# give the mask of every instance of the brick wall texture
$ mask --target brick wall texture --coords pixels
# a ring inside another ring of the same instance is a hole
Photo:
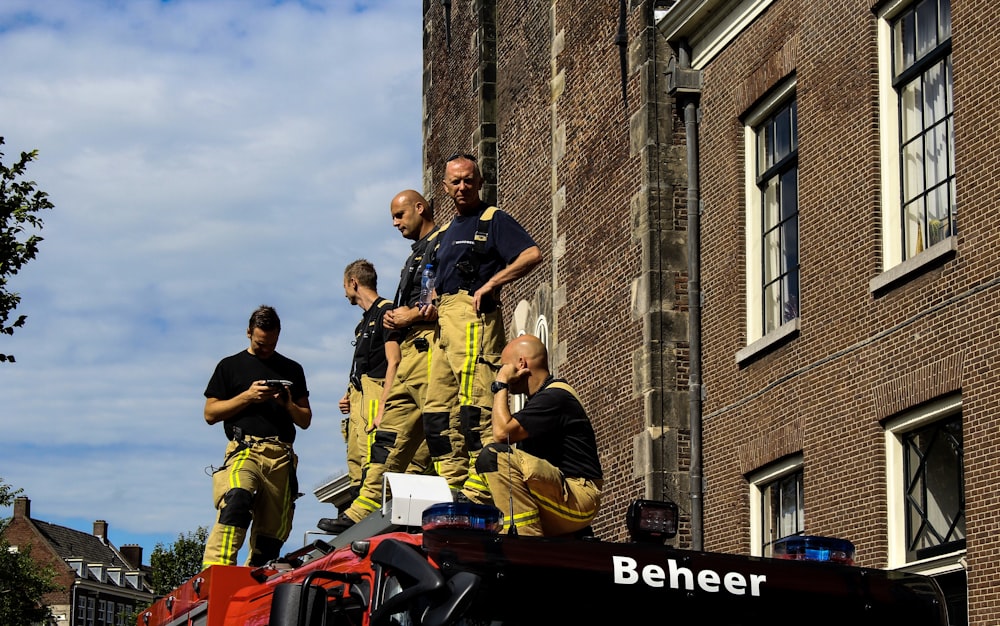
[[[712,551],[749,553],[749,474],[793,453],[803,457],[807,534],[839,536],[855,542],[859,564],[884,568],[888,562],[885,421],[930,400],[959,393],[962,401],[970,624],[1000,622],[1000,588],[993,584],[999,559],[996,410],[1000,376],[996,363],[1000,219],[997,158],[998,86],[995,23],[997,8],[987,0],[951,0],[958,235],[956,253],[891,287],[873,292],[869,283],[882,269],[877,32],[879,1],[774,0],[705,66],[698,106],[702,328],[704,548]],[[617,3],[585,3],[560,0],[451,0],[451,49],[446,46],[442,3],[425,0],[425,188],[446,216],[452,209],[439,189],[445,155],[462,150],[496,158],[487,169],[498,205],[526,225],[544,252],[544,265],[504,292],[509,334],[516,304],[526,302],[532,319],[546,315],[555,370],[578,388],[597,426],[606,478],[607,503],[596,527],[611,539],[621,537],[625,504],[635,497],[673,498],[683,510],[682,547],[688,543],[689,384],[686,145],[679,109],[667,93],[665,70],[674,52],[653,23],[653,2],[627,1],[627,105],[621,101]],[[751,359],[738,363],[735,355],[746,346],[744,115],[789,77],[795,77],[798,114],[800,289],[799,333]]]
[[[621,94],[620,48],[613,44],[618,28],[618,6],[611,3],[571,3],[546,1],[456,0],[451,3],[449,49],[444,8],[437,2],[425,2],[425,191],[433,195],[442,221],[454,212],[440,185],[446,156],[460,151],[478,155],[488,182],[495,183],[496,204],[521,222],[540,246],[545,260],[533,273],[503,290],[508,335],[535,331],[535,320],[543,315],[548,323],[551,366],[579,390],[597,428],[608,496],[596,526],[607,536],[622,536],[626,504],[637,497],[661,497],[665,489],[683,505],[686,481],[677,447],[687,438],[680,420],[687,415],[685,368],[676,365],[686,345],[684,229],[682,193],[649,173],[669,170],[671,136],[670,103],[660,101],[663,68],[656,69],[654,32],[645,19],[648,6],[628,12],[628,108]],[[529,309],[527,329],[516,328],[514,309],[522,301]],[[656,106],[665,111],[666,128],[657,125]]]

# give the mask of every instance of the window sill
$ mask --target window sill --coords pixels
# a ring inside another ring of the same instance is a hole
[[[800,318],[795,318],[740,350],[736,354],[736,363],[741,366],[746,365],[752,360],[772,349],[784,343],[791,338],[798,335],[800,328]]]
[[[878,275],[870,281],[870,291],[874,294],[878,294],[896,287],[908,280],[932,267],[942,264],[953,257],[957,250],[957,236],[947,238],[928,248],[922,252]]]
[[[933,575],[965,569],[965,562],[966,550],[965,548],[953,552],[917,561],[910,562],[896,566],[891,566],[887,569],[926,575]]]

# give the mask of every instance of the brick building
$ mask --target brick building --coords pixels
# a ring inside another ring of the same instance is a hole
[[[551,370],[570,381],[594,416],[608,497],[595,525],[604,536],[624,538],[624,507],[637,497],[670,498],[685,507],[687,486],[687,332],[685,188],[674,182],[684,171],[682,127],[671,119],[671,103],[662,99],[666,62],[656,63],[655,29],[642,21],[646,6],[627,15],[628,46],[614,46],[619,13],[611,3],[505,2],[501,0],[434,2],[424,2],[424,192],[435,200],[439,222],[453,216],[452,202],[441,191],[445,159],[455,151],[476,154],[485,177],[484,198],[514,216],[531,233],[543,252],[543,263],[527,276],[504,288],[502,297],[509,336],[525,332],[539,335],[549,347]],[[627,59],[629,107],[622,100],[621,54]]]
[[[155,598],[146,580],[147,568],[142,567],[142,546],[128,545],[117,548],[108,539],[108,522],[95,520],[92,535],[32,518],[29,498],[16,497],[13,508],[13,515],[3,535],[13,550],[30,548],[33,561],[49,566],[56,572],[54,582],[60,589],[45,595],[43,600],[51,609],[55,624],[67,626],[122,626],[133,623],[126,620],[137,608],[147,606]]]
[[[514,215],[534,235],[545,256],[545,265],[504,291],[509,335],[532,331],[547,340],[556,373],[573,382],[596,421],[609,495],[596,527],[605,537],[619,535],[625,503],[636,497],[674,499],[685,517],[678,544],[715,551],[768,555],[775,540],[795,534],[838,536],[855,542],[859,565],[933,574],[948,594],[952,623],[995,623],[1000,615],[1000,591],[992,584],[1000,545],[991,513],[1000,493],[994,486],[996,425],[990,413],[1000,384],[996,361],[1000,192],[994,172],[997,107],[995,6],[983,0],[863,0],[818,3],[801,0],[623,0],[619,3],[483,0],[424,1],[424,190],[450,211],[439,184],[447,154],[476,153],[488,179],[487,199]]]

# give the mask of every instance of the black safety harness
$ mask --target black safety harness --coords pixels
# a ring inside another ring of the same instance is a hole
[[[381,297],[367,309],[355,331],[355,357],[352,363],[352,369],[350,375],[350,382],[358,392],[362,390],[361,375],[368,372],[370,365],[369,356],[373,333],[364,334],[365,329],[372,325],[380,309],[393,303],[387,299]]]
[[[495,214],[499,209],[494,206],[490,206],[483,211],[479,219],[471,248],[455,266],[461,278],[460,290],[472,293],[481,285],[479,278],[479,270],[486,256],[490,222]],[[437,266],[437,251],[440,245],[440,238],[432,250],[430,262]],[[448,228],[449,223],[439,229],[439,234]]]

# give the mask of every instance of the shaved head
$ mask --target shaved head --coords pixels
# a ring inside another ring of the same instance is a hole
[[[434,228],[433,208],[419,192],[411,189],[407,189],[396,194],[390,204],[390,211],[393,225],[404,237],[415,241],[420,239]]]
[[[530,363],[536,364],[540,367],[547,369],[548,368],[546,348],[539,338],[533,335],[524,334],[518,337],[508,343],[504,350],[503,360],[523,358]]]

